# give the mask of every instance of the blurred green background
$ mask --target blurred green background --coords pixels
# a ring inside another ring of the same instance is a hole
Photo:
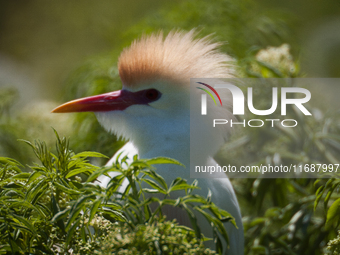
[[[197,27],[201,36],[213,33],[216,40],[226,42],[221,49],[236,59],[239,67],[237,71],[241,77],[340,77],[340,2],[336,0],[321,1],[317,0],[256,0],[186,0],[182,1],[150,0],[138,1],[134,0],[118,1],[107,0],[95,1],[65,1],[20,0],[12,1],[0,0],[0,155],[13,157],[23,163],[32,163],[33,153],[16,140],[20,138],[31,140],[38,139],[46,141],[49,147],[53,147],[55,140],[52,126],[63,136],[71,136],[71,148],[75,151],[93,150],[111,156],[124,142],[105,132],[98,124],[93,114],[50,114],[51,110],[59,104],[68,100],[118,89],[121,85],[116,66],[119,52],[144,33],[150,33],[162,29],[166,31],[176,28],[188,30]],[[339,223],[336,217],[326,224],[328,209],[334,201],[339,201],[333,212],[340,209],[338,190],[340,183],[325,179],[317,181],[310,179],[279,179],[273,180],[250,179],[233,181],[243,213],[246,235],[246,254],[322,254],[328,241],[335,238]],[[229,144],[221,151],[232,160],[245,163],[274,162],[279,157],[285,163],[313,162],[332,163],[333,155],[338,156],[340,151],[340,128],[339,115],[331,115],[324,109],[320,109],[319,119],[306,124],[307,128],[303,127],[287,133],[282,130],[262,130],[258,132],[250,132],[245,136],[240,135],[238,142]],[[316,189],[319,201],[325,199],[324,208],[314,206]],[[294,113],[289,113],[295,118],[300,118]],[[92,162],[101,165],[106,162]],[[280,143],[280,151],[275,150]]]
[[[165,24],[167,18],[157,14],[161,8],[166,13],[173,12],[173,16],[177,7],[176,27],[190,27],[182,21],[190,19],[191,11],[180,8],[182,1],[150,0],[138,1],[134,0],[118,1],[112,1],[108,0],[96,1],[85,0],[81,2],[61,0],[49,2],[40,0],[20,0],[12,1],[0,0],[0,85],[9,85],[19,87],[21,92],[20,100],[26,102],[36,99],[47,99],[60,100],[60,94],[63,83],[72,71],[90,57],[100,54],[105,54],[113,49],[119,50],[129,42],[127,34],[131,27],[146,19],[153,20],[154,24],[159,23],[159,27]],[[281,41],[287,42],[292,46],[295,56],[301,60],[301,69],[310,77],[340,77],[340,3],[336,0],[319,1],[315,0],[290,0],[286,1],[272,0],[260,0],[255,4],[248,2],[249,6],[247,11],[247,4],[244,4],[244,14],[239,14],[236,9],[233,15],[248,15],[253,16],[255,11],[285,23],[286,35]],[[192,26],[211,27],[211,21],[192,19]],[[141,35],[147,28],[140,27],[136,34]],[[264,20],[263,29],[267,29],[271,25]],[[218,4],[218,1],[205,1],[210,5]],[[196,8],[202,14],[208,10]],[[212,28],[205,33],[217,33]],[[229,41],[237,38],[225,38]],[[225,2],[225,9],[229,3]],[[222,29],[224,24],[219,24]]]

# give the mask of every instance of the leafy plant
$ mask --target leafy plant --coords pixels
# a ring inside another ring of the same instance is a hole
[[[26,252],[34,252],[37,254],[52,254],[56,251],[67,250],[68,243],[72,236],[68,231],[71,227],[76,228],[79,216],[78,206],[70,215],[72,220],[64,222],[59,220],[53,223],[53,217],[70,204],[86,194],[81,190],[82,186],[78,179],[68,179],[78,173],[82,173],[88,175],[99,168],[88,163],[86,159],[89,156],[95,157],[102,156],[97,153],[85,153],[75,154],[69,150],[67,139],[60,139],[57,134],[57,154],[51,153],[47,148],[45,142],[37,142],[33,144],[26,142],[33,148],[34,152],[41,163],[30,167],[31,172],[22,172],[20,163],[8,158],[1,158],[1,165],[0,172],[2,177],[0,186],[1,216],[0,220],[1,226],[1,234],[0,241],[2,245],[1,250],[20,254]],[[54,239],[50,234],[55,231]]]
[[[230,221],[236,226],[234,219],[229,213],[219,208],[210,201],[210,197],[205,198],[193,193],[193,191],[198,188],[198,182],[194,181],[192,184],[188,184],[186,180],[178,177],[168,186],[163,177],[158,174],[151,165],[160,164],[181,164],[178,162],[168,158],[157,158],[146,160],[139,160],[135,155],[134,160],[126,169],[122,168],[122,164],[126,164],[126,157],[119,162],[117,161],[113,169],[103,169],[94,173],[89,177],[88,181],[92,181],[100,175],[112,170],[119,174],[112,178],[108,184],[106,191],[107,196],[115,195],[119,195],[124,202],[123,210],[128,220],[132,231],[136,225],[147,223],[151,225],[159,218],[162,219],[163,215],[162,209],[167,206],[171,206],[178,207],[186,211],[189,217],[197,238],[201,239],[201,233],[194,211],[203,215],[210,223],[213,227],[217,252],[222,249],[219,233],[228,243],[228,236],[222,222]],[[175,199],[170,198],[170,193],[184,189],[186,196]],[[121,190],[121,185],[126,178],[129,184]],[[150,208],[153,203],[158,204],[152,211]],[[147,196],[148,193],[160,195]],[[151,187],[145,187],[144,183]]]
[[[76,154],[69,149],[68,139],[62,138],[57,134],[56,153],[52,153],[43,141],[32,143],[25,141],[33,150],[40,163],[29,166],[30,172],[23,172],[21,163],[9,158],[0,158],[0,254],[23,254],[27,253],[42,254],[86,254],[86,250],[99,250],[104,247],[106,252],[124,247],[128,249],[133,248],[137,239],[140,248],[147,251],[149,246],[156,250],[161,250],[166,253],[173,249],[180,251],[189,250],[204,251],[213,254],[213,252],[205,249],[203,243],[206,239],[201,234],[194,211],[202,214],[213,226],[217,251],[222,250],[221,237],[228,242],[228,237],[222,222],[229,221],[235,224],[234,220],[229,213],[215,206],[209,199],[194,194],[193,190],[198,188],[197,181],[191,184],[180,178],[175,179],[169,187],[164,180],[151,165],[160,164],[181,164],[176,161],[168,158],[138,159],[136,155],[133,162],[128,165],[126,157],[119,160],[110,168],[100,168],[89,163],[88,157],[106,157],[97,152],[83,152]],[[194,230],[179,225],[174,222],[166,222],[162,212],[164,206],[172,206],[182,208],[187,212]],[[100,175],[115,171],[115,175],[105,189],[94,182]],[[140,238],[140,232],[146,229],[158,234],[153,238]],[[170,192],[184,190],[186,195],[177,199],[169,199]],[[119,232],[121,240],[116,242],[116,246],[112,247],[108,245],[109,240],[114,240]],[[122,188],[122,182],[127,179],[129,184]],[[174,236],[164,238],[164,233]],[[156,204],[155,208],[151,211],[151,204]],[[150,193],[158,196],[146,196]],[[179,233],[184,238],[178,239]],[[169,226],[175,226],[172,230]]]
[[[335,223],[340,224],[338,223],[339,217],[338,212],[340,205],[339,206],[340,201],[338,197],[336,199],[328,209],[328,204],[332,197],[333,192],[335,192],[339,189],[340,183],[339,179],[332,178],[325,181],[318,180],[313,184],[317,186],[320,182],[322,183],[319,187],[316,192],[316,199],[314,203],[314,208],[316,209],[321,199],[324,198],[323,205],[326,212],[327,210],[327,222],[328,226],[333,224]]]
[[[325,174],[314,175],[320,179],[262,179],[264,178],[236,180],[234,182],[236,190],[240,192],[239,195],[244,221],[247,254],[322,254],[325,243],[330,239],[334,238],[338,225],[339,205],[337,201],[338,180],[335,174],[329,173]],[[237,133],[232,141],[226,144],[218,156],[220,160],[236,166],[245,165],[254,166],[263,164],[282,165],[318,164],[336,167],[339,162],[339,135],[338,113],[332,113],[323,109],[322,104],[319,109],[311,109],[317,118],[306,119],[292,109],[287,112],[287,117],[298,121],[299,125],[293,129],[284,129],[278,125],[270,126],[265,126],[260,129],[245,128],[244,132]],[[268,54],[255,54],[244,67],[244,75],[251,77],[275,78],[294,77],[298,74],[292,70],[298,70],[297,65],[292,62],[290,56],[282,53],[282,46],[275,50],[271,48],[265,50]],[[271,86],[264,85],[257,87],[257,93],[263,95],[271,91]],[[271,101],[264,100],[256,106],[260,109],[269,109]],[[317,206],[322,200],[324,205],[324,210]],[[272,119],[280,119],[280,115],[273,114]],[[256,118],[250,114],[246,118]],[[259,56],[268,56],[259,60]],[[279,64],[276,59],[281,59]],[[271,99],[271,94],[266,96]]]
[[[90,253],[103,255],[116,253],[119,254],[216,254],[216,252],[204,247],[202,239],[198,239],[192,229],[179,225],[175,220],[171,221],[158,220],[152,224],[147,223],[137,225],[132,232],[127,222],[119,225],[110,223],[105,220],[99,218],[95,224],[101,227],[107,233],[99,243],[100,244],[88,242],[84,245],[83,243],[79,243],[79,254],[86,253]]]

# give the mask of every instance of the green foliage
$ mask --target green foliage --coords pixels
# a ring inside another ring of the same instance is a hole
[[[316,192],[316,198],[314,204],[314,206],[315,210],[321,200],[323,199],[323,205],[324,209],[327,213],[327,216],[326,227],[337,226],[339,225],[340,205],[340,199],[334,194],[332,193],[336,193],[339,191],[340,183],[339,179],[331,178],[332,179],[324,180],[316,180],[314,184],[318,188]],[[330,207],[328,206],[331,199],[333,202]]]
[[[257,49],[272,45],[276,46],[284,43],[289,31],[288,26],[281,13],[272,10],[268,11],[252,1],[248,0],[241,0],[237,1],[231,0],[215,0],[211,1],[199,0],[188,0],[182,2],[171,9],[165,9],[152,15],[134,26],[124,34],[125,43],[128,44],[137,37],[140,37],[141,32],[148,33],[163,29],[166,33],[175,28],[190,30],[197,27],[203,35],[207,35],[212,34],[218,41],[225,42],[221,49],[236,58],[241,59],[247,56],[250,48]]]
[[[15,157],[17,159],[22,160],[25,158],[24,153],[21,149],[20,151],[18,144],[15,142],[17,138],[19,133],[23,130],[19,127],[13,123],[10,110],[13,105],[16,101],[18,97],[18,94],[16,90],[6,87],[2,87],[0,90],[0,154],[3,155]]]
[[[100,243],[100,246],[95,250],[96,244],[89,243],[86,245],[80,243],[80,252],[98,254],[103,255],[116,253],[114,254],[217,254],[214,251],[204,248],[203,241],[196,238],[195,233],[190,229],[186,227],[178,225],[175,221],[157,221],[151,225],[147,223],[138,225],[132,232],[128,224],[124,224],[116,225],[108,223],[104,221],[98,221],[98,223],[104,225],[103,230],[108,233]]]
[[[201,239],[201,230],[197,223],[196,215],[194,211],[200,213],[209,221],[213,228],[217,250],[222,249],[219,233],[228,244],[228,236],[222,222],[230,221],[236,226],[234,219],[229,213],[219,208],[210,201],[209,197],[205,198],[195,194],[193,194],[193,190],[198,188],[198,182],[194,181],[192,184],[188,184],[184,179],[178,177],[168,186],[162,176],[158,175],[156,171],[150,166],[157,164],[181,164],[178,162],[168,158],[158,158],[145,160],[139,160],[135,155],[134,162],[127,166],[127,168],[123,168],[122,165],[127,164],[126,157],[116,163],[113,168],[103,169],[94,173],[89,177],[88,181],[95,180],[98,176],[114,171],[119,174],[112,178],[108,184],[106,191],[106,196],[118,195],[123,202],[123,210],[127,219],[127,223],[133,232],[137,231],[136,226],[143,225],[147,222],[149,226],[163,219],[163,209],[168,206],[177,207],[186,211],[192,225],[196,237]],[[175,199],[170,198],[171,192],[184,190],[186,195]],[[121,185],[126,178],[129,184],[122,190]],[[150,192],[154,196],[147,196]],[[145,187],[144,183],[148,186],[150,187]]]
[[[90,201],[95,199],[95,195],[82,191],[82,185],[79,179],[72,180],[65,177],[76,171],[80,172],[88,176],[99,168],[89,164],[86,158],[88,155],[75,154],[68,149],[68,141],[64,138],[61,140],[57,134],[57,154],[51,153],[47,148],[45,142],[37,142],[33,144],[26,142],[31,146],[41,163],[30,166],[31,172],[22,172],[20,163],[8,158],[1,158],[0,171],[1,178],[0,187],[1,214],[0,219],[0,226],[1,232],[0,243],[2,244],[1,251],[4,255],[10,252],[20,254],[27,252],[37,254],[53,254],[57,251],[61,251],[66,250],[72,236],[72,231],[79,226],[81,217],[80,212]],[[68,210],[69,206],[73,210],[69,212],[68,217],[64,219],[57,218],[55,222],[54,219],[63,211]],[[84,223],[81,227],[81,231],[86,232]],[[98,156],[98,154],[88,154],[92,156]],[[98,213],[103,209],[97,208]],[[75,203],[79,201],[83,203]]]
[[[338,195],[332,194],[338,192],[339,182],[332,173],[325,174],[320,173],[317,180],[313,179],[243,179],[234,181],[236,190],[240,192],[239,196],[244,219],[246,254],[322,254],[325,242],[334,236],[338,223],[339,208]],[[339,125],[337,113],[326,112],[322,108],[311,110],[321,112],[321,118],[305,118],[292,109],[287,112],[286,118],[298,120],[299,125],[293,129],[285,129],[277,125],[264,126],[260,129],[245,128],[242,132],[236,133],[231,142],[226,144],[217,156],[219,160],[235,166],[247,165],[254,166],[264,164],[278,165],[321,164],[327,165],[339,163]],[[270,59],[261,60],[258,53],[245,69],[245,75],[252,77],[295,77],[296,64],[292,63],[283,68],[286,63],[276,61],[274,49],[266,49],[270,54]],[[256,88],[256,94],[271,98],[271,88],[274,84],[267,83]],[[259,109],[269,109],[271,101],[264,100],[255,106]],[[245,119],[262,118],[248,113]],[[324,209],[317,206],[320,201],[324,201]],[[275,119],[283,118],[278,114],[269,117]],[[286,56],[285,62],[289,63],[290,56]],[[295,86],[288,82],[282,86]],[[333,202],[329,208],[330,201]]]
[[[4,87],[6,88],[0,88],[0,116],[7,114],[8,116],[9,112],[9,109],[18,96],[17,91],[13,89]]]
[[[181,164],[174,160],[167,158],[139,159],[135,156],[134,161],[128,165],[126,157],[119,160],[112,167],[106,168],[100,168],[89,163],[88,158],[106,157],[98,152],[83,152],[76,154],[69,149],[68,139],[62,138],[57,134],[56,153],[52,153],[43,141],[32,143],[25,141],[33,150],[40,163],[29,167],[30,172],[23,172],[21,163],[9,158],[0,157],[0,254],[24,254],[28,253],[41,254],[85,254],[96,251],[106,254],[113,251],[128,252],[134,247],[146,252],[170,254],[174,251],[183,252],[204,252],[208,254],[214,254],[214,252],[204,248],[203,241],[207,239],[202,236],[194,212],[201,213],[211,224],[215,233],[216,250],[221,249],[221,238],[228,242],[228,236],[222,222],[230,221],[235,224],[233,217],[227,212],[215,206],[209,199],[193,194],[193,190],[198,188],[197,181],[191,184],[180,178],[175,179],[169,187],[165,181],[150,164]],[[162,210],[167,206],[182,208],[187,212],[194,230],[181,226],[174,222],[166,222]],[[117,172],[105,189],[92,182],[102,175],[110,172]],[[186,195],[177,199],[168,198],[171,193],[182,189]],[[122,182],[128,180],[126,187],[122,188]],[[144,231],[149,231],[145,236]],[[151,192],[153,197],[148,196]]]

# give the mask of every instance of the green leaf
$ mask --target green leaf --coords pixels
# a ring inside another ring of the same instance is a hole
[[[205,204],[206,202],[206,200],[202,197],[196,194],[192,195],[183,197],[183,202],[188,203],[198,203]]]
[[[68,247],[72,238],[74,238],[73,234],[77,228],[80,222],[81,218],[80,218],[75,221],[70,229],[67,233],[66,239],[65,242],[65,249],[67,250]]]
[[[95,198],[95,196],[91,194],[89,195],[84,195],[79,198],[76,203],[72,206],[69,219],[68,220],[66,224],[66,231],[68,231],[71,226],[71,225],[76,218],[83,209],[84,206],[87,201],[92,198]]]
[[[251,250],[256,254],[269,254],[269,252],[267,248],[267,247],[260,245],[253,245],[255,246],[251,247]]]
[[[191,189],[191,190],[196,189],[201,189],[197,186],[193,186],[189,184],[185,183],[178,183],[171,187],[170,188],[168,192],[170,192],[178,190]]]
[[[144,209],[144,213],[145,217],[144,215],[146,221],[147,221],[149,220],[152,213],[150,207],[149,208],[148,204],[145,204],[143,205]]]
[[[189,217],[191,224],[195,232],[197,238],[200,239],[201,237],[201,231],[197,223],[197,219],[195,215],[188,207],[185,203],[181,203],[182,206],[187,213]]]
[[[265,62],[264,62],[257,60],[256,62],[263,67],[271,71],[275,76],[280,78],[284,77],[284,76],[280,70]]]
[[[15,240],[14,241],[11,235],[9,235],[9,243],[11,247],[11,250],[12,254],[22,254],[21,251],[22,250]]]
[[[3,252],[3,251],[5,252],[0,254],[8,254],[6,253],[11,251],[11,246],[8,244],[2,244],[4,245],[0,245],[0,251]]]
[[[30,186],[30,188],[32,189],[29,190],[26,196],[26,199],[27,201],[32,203],[32,201],[37,201],[38,197],[40,197],[41,194],[45,192],[48,186],[47,179],[44,178],[42,179],[32,183]],[[32,187],[33,185],[33,188],[31,188]]]
[[[125,176],[123,174],[119,174],[113,177],[112,177],[107,186],[107,194],[111,196],[113,193],[118,192],[121,187],[124,180],[125,180]]]
[[[253,219],[249,225],[249,227],[254,227],[254,226],[262,224],[266,222],[267,220],[267,218],[263,217],[258,217],[260,218],[255,218],[254,221]]]
[[[4,189],[3,195],[11,197],[16,197],[23,198],[25,197],[25,193],[23,192],[21,191],[23,190],[17,189]]]
[[[339,218],[340,214],[339,216],[340,211],[339,213],[340,202],[340,198],[338,198],[330,207],[327,213],[327,217],[326,224],[327,225],[331,223],[338,218]]]
[[[80,168],[73,170],[69,172],[68,173],[65,177],[65,178],[69,178],[75,175],[82,173],[90,172],[91,174],[95,169],[96,168],[91,168],[93,169],[86,167],[82,168]]]
[[[104,168],[99,169],[94,172],[88,177],[87,182],[91,182],[96,180],[99,176],[106,174],[109,172],[114,171],[114,168],[102,167]]]
[[[34,171],[30,176],[28,180],[27,185],[31,184],[31,183],[37,179],[39,177],[45,173]]]
[[[129,165],[129,168],[133,167],[146,168],[150,168],[151,166],[149,164],[142,160],[138,160],[133,162]]]
[[[82,193],[82,192],[79,191],[74,189],[69,188],[57,182],[54,182],[53,185],[58,188],[62,191],[68,194],[74,195],[78,195]]]
[[[52,208],[54,216],[55,215],[59,213],[60,211],[59,205],[58,204],[53,193],[51,195]],[[57,224],[62,231],[65,232],[65,226],[64,221],[60,220],[56,222],[58,223]]]
[[[222,234],[223,237],[227,243],[228,244],[229,244],[229,240],[228,235],[224,226],[222,222],[214,217],[208,213],[204,211],[200,208],[196,206],[194,209],[200,212],[209,222],[214,224],[214,225],[218,230],[220,234]]]
[[[66,208],[66,209],[59,212],[55,214],[51,220],[51,222],[56,222],[66,217],[71,209],[72,208]]]
[[[62,219],[66,217],[67,217],[67,214],[68,216],[70,210],[72,209],[69,208],[67,208],[65,209],[61,211],[60,211],[54,215],[54,216],[51,220],[51,222],[57,222]]]
[[[159,191],[160,193],[167,194],[167,191],[159,185],[159,184],[152,180],[148,179],[143,179],[143,181],[150,185],[153,188]]]
[[[237,229],[238,227],[236,224],[235,218],[228,212],[218,207],[214,204],[210,204],[206,206],[210,211],[214,214],[217,219],[223,222],[231,222]],[[202,210],[205,206],[204,204],[202,207],[201,205]]]
[[[25,209],[27,208],[32,209],[38,212],[41,216],[46,217],[46,213],[45,215],[42,210],[36,206],[26,201],[16,201],[18,202],[14,202],[8,207],[11,208],[25,208]]]
[[[105,217],[109,216],[109,218],[114,218],[112,219],[116,220],[123,222],[126,222],[127,220],[123,214],[117,211],[113,210],[104,207],[99,210],[102,212],[103,212],[103,216]]]
[[[101,204],[102,200],[101,202],[101,199],[97,199],[93,204],[90,211],[90,214],[89,218],[88,223],[90,223],[94,217],[98,209]]]
[[[34,248],[35,250],[36,248],[36,250],[41,252],[41,254],[47,254],[51,255],[56,254],[45,244],[37,244],[39,245],[35,245]],[[28,254],[31,255],[33,254]]]
[[[148,164],[150,165],[159,164],[174,164],[179,165],[185,167],[185,165],[184,165],[178,161],[171,158],[163,157],[155,157],[157,158],[147,159],[142,160],[144,161]]]
[[[324,192],[324,186],[320,186],[316,192],[316,199],[314,203],[314,211],[315,211],[318,204],[320,200],[321,199]]]
[[[0,157],[0,163],[7,165],[7,164],[13,166],[22,166],[22,164],[21,164],[17,161],[14,159],[6,157]]]
[[[29,178],[31,174],[29,173],[20,173],[18,174],[17,174],[11,177],[10,179],[17,180],[25,180]]]
[[[166,182],[162,176],[158,174],[154,171],[150,169],[148,170],[143,171],[143,173],[149,176],[155,180],[162,185],[162,186],[166,191],[168,188],[168,187],[166,183]]]
[[[15,229],[17,230],[14,232],[20,231],[28,233],[34,235],[34,234],[31,229],[24,225],[16,222],[10,222],[9,225]]]
[[[119,204],[112,202],[107,202],[105,205],[105,207],[108,207],[114,210],[121,210],[122,206]]]
[[[28,231],[35,235],[36,237],[37,233],[35,229],[31,223],[28,220],[21,216],[14,214],[10,214],[10,215],[14,221],[20,224],[20,228],[27,232]],[[23,229],[22,225],[25,226]],[[10,224],[13,225],[13,224],[14,223]],[[18,225],[17,227],[19,227]]]
[[[88,151],[84,151],[86,152],[82,152],[77,154],[72,157],[72,158],[76,158],[85,157],[83,158],[90,157],[106,158],[110,158],[105,155],[97,152]]]
[[[3,186],[4,189],[23,189],[24,187],[25,186],[19,183],[11,182]]]
[[[337,184],[333,184],[333,185],[328,191],[326,196],[324,200],[324,207],[326,211],[327,209],[328,203],[330,199],[333,192],[338,185]]]
[[[171,184],[169,190],[168,188],[168,193],[172,192],[171,191],[187,189],[188,190],[199,189],[199,187],[195,185],[193,185],[187,184],[187,182],[186,180],[181,178],[182,177],[178,177],[174,180],[173,180]]]
[[[45,204],[38,202],[34,204],[36,205],[35,206],[41,210],[46,216],[46,217],[50,217],[54,215],[53,214],[50,210],[50,209],[49,205],[48,208]]]
[[[215,227],[213,229],[214,242],[216,247],[216,251],[218,254],[222,254],[223,250],[223,246],[220,238],[219,237],[219,236]]]

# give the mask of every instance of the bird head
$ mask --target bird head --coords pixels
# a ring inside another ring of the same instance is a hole
[[[231,58],[227,55],[218,51],[219,43],[213,43],[210,37],[195,39],[196,35],[195,30],[189,32],[173,31],[164,37],[162,32],[146,36],[133,42],[130,47],[123,50],[118,61],[119,74],[123,85],[121,90],[71,101],[64,104],[54,109],[53,113],[76,112],[95,112],[98,120],[105,129],[118,135],[131,140],[147,150],[159,143],[163,143],[174,139],[181,140],[185,135],[189,140],[190,114],[190,78],[225,78],[232,77],[230,64]]]

